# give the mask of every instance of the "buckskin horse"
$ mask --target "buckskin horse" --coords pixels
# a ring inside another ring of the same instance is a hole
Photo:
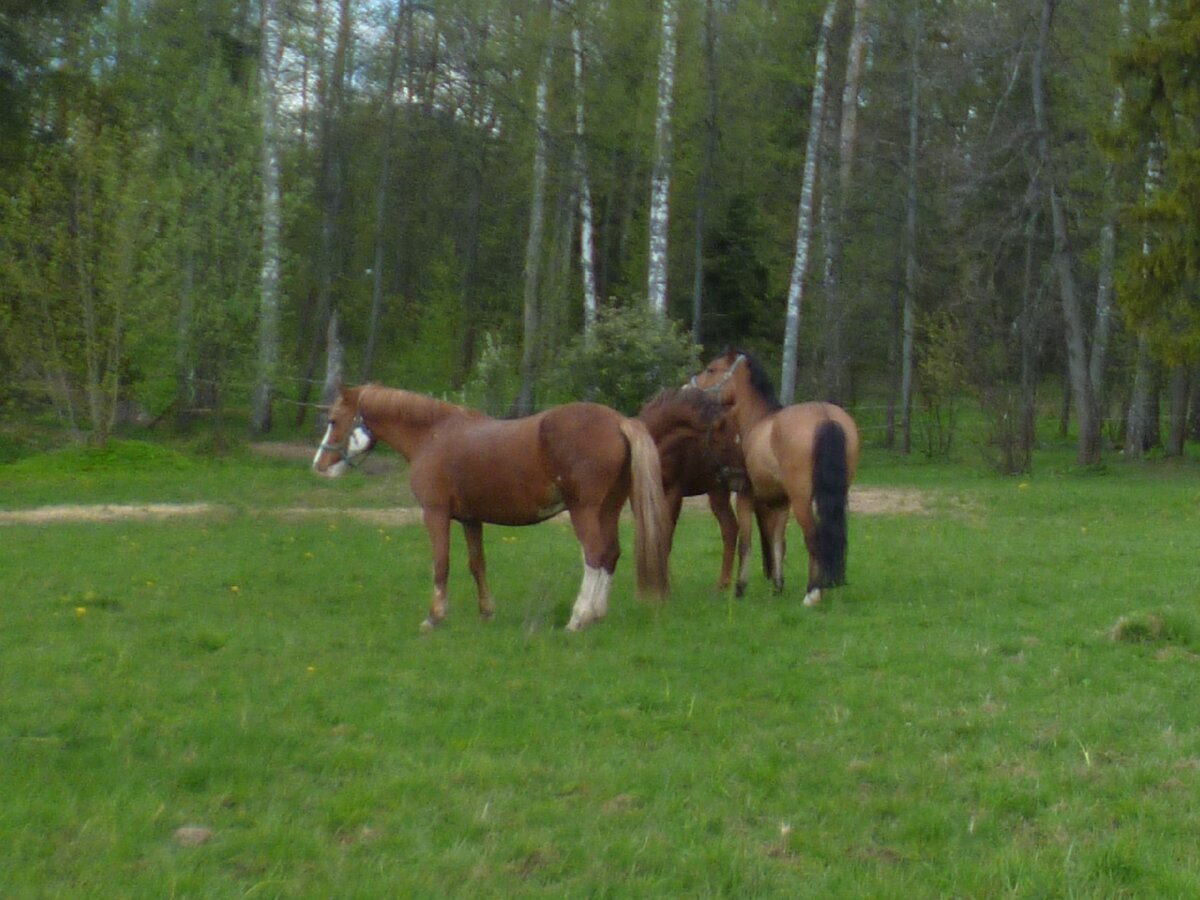
[[[738,556],[740,574],[748,548],[748,538],[739,542],[738,520],[731,506],[731,492],[749,493],[737,433],[726,407],[699,390],[685,388],[664,391],[643,405],[637,417],[645,423],[658,448],[665,496],[671,519],[670,543],[677,525],[684,497],[707,495],[709,506],[719,525],[723,546],[723,556],[717,585],[721,590],[729,586],[735,550]]]
[[[371,384],[342,389],[329,412],[329,424],[312,463],[315,471],[335,478],[382,440],[409,460],[411,490],[421,506],[432,549],[434,573],[433,601],[421,630],[429,631],[443,621],[448,611],[449,530],[452,519],[461,523],[466,538],[470,570],[476,583],[480,616],[486,619],[494,614],[494,602],[486,580],[482,532],[483,524],[532,525],[566,510],[583,551],[583,577],[567,628],[576,631],[606,616],[612,578],[620,553],[618,519],[628,498],[634,517],[638,593],[663,600],[668,592],[668,520],[657,448],[644,424],[595,403],[572,403],[515,420],[499,420],[467,408],[408,391]]]
[[[764,562],[771,570],[771,578],[777,590],[782,589],[788,507],[802,529],[809,558],[809,572],[804,604],[810,606],[820,602],[822,589],[846,583],[848,489],[856,474],[860,445],[858,427],[846,411],[833,403],[807,402],[781,408],[772,385],[760,363],[744,351],[730,349],[710,362],[704,370],[693,377],[690,384],[711,394],[730,407],[737,426],[765,542],[770,535],[770,548],[764,547]]]

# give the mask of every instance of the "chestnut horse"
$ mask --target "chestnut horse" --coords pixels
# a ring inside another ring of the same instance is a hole
[[[496,420],[480,412],[407,391],[372,384],[343,389],[329,412],[329,425],[312,464],[315,471],[335,478],[362,458],[381,439],[409,460],[411,490],[420,504],[432,547],[434,570],[433,602],[421,629],[430,630],[442,622],[448,611],[449,530],[451,519],[463,526],[481,617],[490,619],[495,607],[486,579],[482,535],[483,523],[530,526],[566,510],[583,551],[583,578],[567,629],[577,630],[606,616],[612,577],[620,554],[617,520],[628,498],[634,514],[637,582],[641,594],[664,599],[668,591],[668,520],[657,450],[644,424],[596,403],[572,403],[516,420]]]
[[[671,517],[670,542],[677,524],[684,497],[707,495],[709,506],[718,522],[723,542],[723,557],[717,585],[721,590],[729,586],[735,550],[742,561],[748,550],[748,540],[739,544],[738,521],[731,505],[731,492],[748,493],[748,485],[736,430],[726,408],[698,389],[666,390],[646,403],[638,413],[656,443],[660,456],[664,492]]]
[[[764,546],[764,559],[777,590],[782,590],[787,516],[789,506],[802,530],[810,561],[804,605],[819,603],[822,589],[845,583],[847,536],[848,491],[857,471],[860,442],[857,425],[844,409],[832,403],[810,402],[781,407],[769,378],[758,361],[744,351],[728,350],[690,380],[692,385],[715,395],[723,403],[730,406],[738,428],[764,541],[770,536],[770,548]],[[741,573],[738,587],[745,583]]]

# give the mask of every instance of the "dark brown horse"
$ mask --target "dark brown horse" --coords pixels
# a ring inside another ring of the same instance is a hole
[[[782,589],[786,529],[789,506],[803,532],[810,560],[805,605],[819,603],[822,589],[846,582],[848,490],[857,470],[860,442],[855,421],[838,405],[811,401],[781,408],[768,375],[753,357],[742,351],[728,350],[692,379],[691,384],[716,396],[721,402],[730,406],[738,427],[757,512],[764,535],[770,534],[770,548],[764,547],[764,561],[770,566],[776,589]]]
[[[723,589],[729,586],[735,550],[739,558],[739,573],[748,549],[748,541],[738,543],[738,521],[731,505],[731,491],[745,493],[748,489],[738,435],[727,408],[700,390],[687,388],[664,391],[644,405],[638,415],[650,432],[659,450],[664,491],[671,516],[671,538],[677,524],[684,497],[707,495],[709,506],[718,521],[724,550],[717,587]]]
[[[337,477],[382,439],[409,460],[411,490],[420,504],[433,549],[434,597],[423,630],[432,629],[446,617],[450,521],[460,521],[466,538],[470,569],[476,582],[480,615],[489,619],[495,608],[486,580],[482,536],[483,523],[529,526],[567,510],[584,555],[584,573],[567,629],[576,630],[606,616],[612,576],[620,553],[617,521],[628,498],[634,513],[637,579],[641,594],[665,599],[668,589],[669,523],[656,447],[644,424],[599,404],[573,403],[517,420],[495,420],[485,414],[404,390],[368,385],[343,389],[329,412],[329,427],[312,463],[316,472]]]

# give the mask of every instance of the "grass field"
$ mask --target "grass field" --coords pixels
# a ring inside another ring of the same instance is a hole
[[[366,523],[337,511],[306,519],[279,509],[389,506],[406,501],[402,472],[324,482],[293,465],[239,456],[213,463],[148,445],[120,445],[107,455],[40,457],[0,467],[2,507],[81,502],[215,502],[213,513],[174,520],[0,525],[0,896],[372,897],[376,896],[1079,897],[1200,896],[1200,707],[1194,696],[1200,664],[1198,465],[1110,466],[1105,474],[1078,473],[1050,458],[1026,481],[868,454],[862,473],[866,486],[921,491],[922,514],[853,516],[849,584],[813,611],[799,605],[802,546],[793,532],[787,591],[776,597],[757,573],[744,601],[713,590],[719,552],[715,523],[699,512],[685,514],[673,556],[674,598],[661,608],[633,600],[631,559],[620,565],[608,621],[580,635],[562,632],[579,580],[579,550],[566,524],[485,531],[497,619],[478,621],[461,538],[455,539],[449,623],[430,637],[417,633],[430,596],[428,549],[423,529]]]

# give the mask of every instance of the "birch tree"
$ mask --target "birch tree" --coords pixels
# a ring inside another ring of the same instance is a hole
[[[665,317],[667,308],[669,201],[672,170],[672,115],[675,80],[678,16],[674,0],[662,0],[661,41],[659,57],[655,125],[655,153],[652,177],[649,214],[649,241],[647,297],[649,308],[661,317]]]
[[[842,293],[844,247],[847,205],[851,194],[854,157],[858,131],[858,110],[862,68],[866,37],[868,0],[854,0],[851,34],[847,54],[845,79],[843,86],[840,124],[837,143],[838,165],[835,200],[832,219],[826,223],[826,249],[829,257],[825,284],[825,360],[824,393],[826,400],[843,403],[845,358],[842,346],[842,324],[844,316]]]
[[[780,396],[780,401],[786,405],[793,402],[795,391],[798,343],[804,288],[808,270],[813,218],[813,202],[827,85],[829,37],[836,11],[837,0],[828,0],[818,35],[815,59],[812,96],[798,216],[796,243],[787,298]]]
[[[572,29],[572,43],[574,58],[575,124],[575,137],[574,158],[577,183],[580,230],[580,268],[583,294],[584,334],[589,341],[595,327],[597,312],[597,295],[594,250],[594,213],[591,193],[586,142],[585,92],[584,83],[585,66],[584,45],[580,23],[577,18]]]
[[[281,258],[281,163],[276,121],[278,100],[276,90],[277,75],[282,47],[276,0],[262,0],[261,39],[259,69],[259,96],[261,129],[262,189],[262,248],[257,357],[257,376],[252,409],[252,425],[260,434],[269,431],[272,423],[272,397],[280,356],[279,334]]]

